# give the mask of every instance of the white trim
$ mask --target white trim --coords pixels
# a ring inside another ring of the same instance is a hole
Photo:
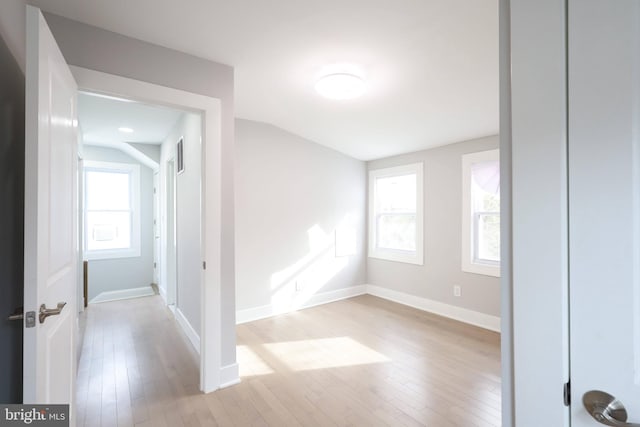
[[[462,239],[461,270],[466,272],[491,276],[496,277],[500,277],[500,265],[490,265],[474,262],[474,254],[472,249],[474,246],[473,219],[473,211],[471,205],[472,192],[471,189],[471,168],[473,164],[488,161],[499,161],[499,149],[494,149],[485,151],[469,153],[462,155]]]
[[[106,291],[99,294],[88,302],[91,304],[106,302],[127,299],[156,295],[153,289],[151,286],[144,286],[146,287],[133,288],[111,291]]]
[[[368,175],[369,225],[368,242],[369,240],[368,257],[392,261],[423,265],[423,243],[424,237],[423,228],[424,196],[423,192],[424,182],[423,162],[420,162],[388,168],[370,170]],[[375,245],[376,240],[375,197],[376,190],[375,185],[377,178],[403,175],[416,174],[416,248],[415,252],[399,251],[377,248]]]
[[[221,368],[220,377],[221,381],[220,388],[224,388],[232,386],[240,383],[241,381],[239,375],[239,367],[238,363],[232,363],[234,364],[224,366]]]
[[[194,348],[199,355],[200,353],[200,345],[201,345],[199,336],[190,323],[179,308],[176,308],[174,312],[175,317],[177,322],[180,326]]]
[[[395,302],[428,312],[476,326],[496,332],[500,332],[500,317],[486,314],[456,306],[451,305],[433,300],[408,294],[374,285],[366,285],[368,294]]]
[[[307,308],[349,298],[360,295],[366,294],[367,290],[365,284],[356,286],[315,294],[307,301],[298,307],[286,309],[277,309],[272,305],[265,305],[247,309],[237,310],[236,315],[236,323],[240,324],[262,319],[289,312]]]
[[[70,67],[80,90],[86,91],[189,110],[202,114],[203,120],[202,144],[203,148],[202,211],[202,256],[208,267],[202,272],[201,295],[201,330],[202,348],[200,360],[200,389],[207,393],[219,389],[222,345],[221,292],[221,244],[220,239],[222,224],[220,209],[222,197],[221,160],[221,103],[219,99],[141,81],[75,66]],[[230,334],[234,331],[224,331]]]
[[[168,305],[167,300],[167,296],[166,289],[159,285],[158,283],[157,288],[158,286],[158,292],[161,297],[163,300],[165,305]]]
[[[277,310],[271,305],[260,306],[236,311],[236,323],[241,324],[271,317],[289,312],[325,304],[361,295],[368,294],[438,315],[500,333],[501,327],[501,321],[500,317],[487,314],[412,295],[382,287],[368,284],[355,286],[314,295],[309,301],[299,307],[286,310]]]

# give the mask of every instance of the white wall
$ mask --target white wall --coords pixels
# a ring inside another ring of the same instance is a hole
[[[166,206],[166,162],[174,157],[177,171],[176,143],[183,137],[184,171],[175,177],[176,193],[177,265],[176,263],[177,284],[176,308],[182,313],[196,333],[200,334],[201,298],[200,288],[202,267],[201,242],[201,164],[202,160],[201,149],[201,116],[193,113],[184,113],[167,136],[161,147],[161,165],[160,176],[161,212]],[[160,286],[166,290],[169,265],[167,259],[167,242],[165,234],[161,240],[162,278]],[[162,230],[166,230],[167,212],[163,212],[161,218]]]
[[[424,266],[416,265],[371,258],[367,260],[367,283],[396,291],[492,316],[500,316],[500,282],[499,278],[461,271],[462,211],[462,177],[461,158],[463,154],[498,148],[499,140],[497,135],[412,153],[368,162],[369,170],[420,162],[424,163]],[[461,285],[461,297],[453,297],[453,285]]]
[[[237,307],[244,320],[283,311],[303,305],[313,299],[313,295],[351,288],[365,283],[365,235],[366,167],[364,163],[270,125],[246,120],[236,120],[236,251],[237,273]],[[335,257],[335,229],[342,238],[353,232],[355,252],[351,255]]]
[[[136,164],[140,166],[140,224],[141,228],[140,241],[140,256],[136,257],[109,259],[90,260],[88,264],[88,296],[90,301],[101,293],[146,287],[150,286],[153,280],[153,171],[130,156],[116,149],[84,145],[83,154],[83,160]]]
[[[17,62],[23,74],[25,69],[26,51],[26,35],[25,31],[26,23],[26,17],[25,0],[2,0],[0,7],[0,35]]]
[[[234,110],[233,106],[234,80],[232,67],[145,42],[45,12],[45,17],[67,62],[73,65],[220,99],[222,108],[221,117],[220,186],[220,197],[213,201],[218,208],[221,225],[220,230],[219,271],[209,272],[216,275],[217,280],[209,286],[220,288],[221,350],[221,366],[230,366],[236,363],[235,332],[235,291],[233,149],[234,143]]]

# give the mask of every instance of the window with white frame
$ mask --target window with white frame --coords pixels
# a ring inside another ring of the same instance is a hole
[[[99,259],[133,257],[140,256],[140,174],[139,165],[107,162],[84,161],[85,215],[85,252],[87,259]]]
[[[423,163],[417,163],[390,168],[373,170],[369,171],[369,257],[423,265]]]
[[[462,204],[463,208],[462,217],[462,271],[499,277],[500,273],[500,182],[499,149],[466,154],[462,156],[462,193],[463,197]]]

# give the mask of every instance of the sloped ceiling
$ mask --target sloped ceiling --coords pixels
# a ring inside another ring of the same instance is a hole
[[[498,133],[498,0],[325,0],[318,2],[295,0],[135,0],[36,0],[31,2],[46,11],[235,67],[236,117],[269,123],[362,160],[369,160]],[[349,63],[360,67],[368,86],[367,94],[355,100],[338,102],[321,98],[314,92],[314,83],[324,67],[337,63]]]

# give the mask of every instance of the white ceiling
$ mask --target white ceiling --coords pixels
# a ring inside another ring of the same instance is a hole
[[[44,10],[123,34],[235,67],[236,117],[267,122],[360,159],[368,160],[498,133],[498,0],[327,0],[319,1],[289,0],[55,0],[33,0]],[[362,66],[369,88],[366,95],[356,100],[339,102],[322,99],[312,90],[317,76],[326,65],[345,62]]]
[[[154,106],[107,97],[80,93],[78,97],[78,117],[84,143],[91,145],[98,145],[117,146],[124,142],[131,143],[160,144],[170,132],[183,112],[165,107]],[[133,133],[123,133],[117,129],[121,127],[127,127],[133,129]]]

